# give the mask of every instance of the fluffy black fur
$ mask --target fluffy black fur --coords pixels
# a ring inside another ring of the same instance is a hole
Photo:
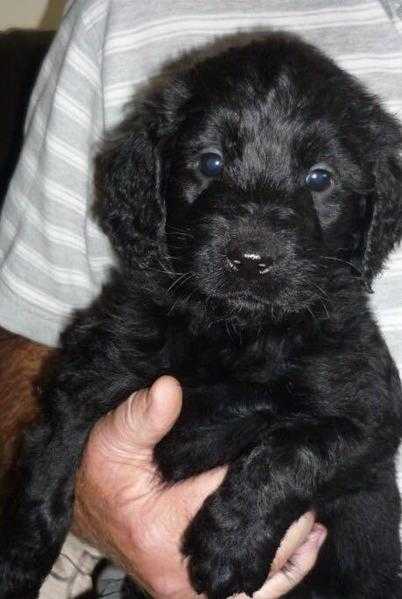
[[[44,420],[27,435],[23,462],[23,486],[9,503],[0,534],[0,599],[34,598],[59,551],[70,523],[75,475],[89,431],[97,420],[135,390],[149,385],[162,373],[174,374],[184,386],[184,408],[175,427],[156,449],[155,457],[165,481],[174,482],[222,464],[229,464],[228,474],[219,489],[206,501],[185,533],[183,545],[195,589],[213,599],[223,599],[242,590],[251,594],[265,581],[267,568],[289,524],[310,508],[330,531],[317,566],[305,584],[289,595],[294,599],[311,599],[313,591],[324,599],[401,599],[399,508],[394,459],[401,435],[401,392],[398,373],[368,308],[367,289],[402,233],[402,171],[399,153],[402,143],[400,126],[360,84],[314,48],[287,34],[270,34],[204,58],[186,59],[136,107],[98,159],[99,217],[121,261],[101,295],[89,309],[78,314],[62,338],[61,362],[43,392]],[[318,171],[329,179],[325,189],[312,189],[308,175]],[[207,152],[224,165],[212,175],[206,168]]]

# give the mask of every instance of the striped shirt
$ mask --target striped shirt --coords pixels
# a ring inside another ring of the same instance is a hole
[[[13,331],[51,345],[57,344],[58,335],[74,309],[86,306],[99,292],[114,258],[108,241],[92,219],[93,189],[93,157],[105,132],[123,118],[126,106],[136,89],[159,69],[163,62],[192,47],[201,45],[224,33],[256,29],[284,29],[298,32],[330,55],[342,66],[362,79],[370,89],[382,97],[387,107],[402,118],[402,2],[371,0],[247,0],[203,1],[183,0],[76,0],[68,3],[63,23],[40,73],[27,117],[25,145],[5,202],[0,227],[0,324]],[[402,368],[402,310],[399,299],[402,295],[402,253],[396,251],[385,273],[377,283],[373,302],[376,314],[396,360]]]

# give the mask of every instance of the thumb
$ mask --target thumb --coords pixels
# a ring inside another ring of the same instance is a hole
[[[182,404],[182,394],[180,385],[177,380],[170,376],[162,376],[148,389],[144,389],[134,393],[122,404],[111,413],[112,425],[110,429],[115,441],[119,442],[120,447],[132,452],[134,451],[140,453],[151,452],[156,444],[170,431],[180,412]]]

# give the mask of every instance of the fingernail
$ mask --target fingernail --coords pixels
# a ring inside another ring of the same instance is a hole
[[[319,549],[326,539],[327,533],[326,529],[322,526],[318,525],[315,525],[313,530],[308,537],[308,542],[312,543],[313,544]]]
[[[310,524],[313,525],[315,521],[315,516],[313,512],[306,512],[299,518],[298,522],[305,521]]]

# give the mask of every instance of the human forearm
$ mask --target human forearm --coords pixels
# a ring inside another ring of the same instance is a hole
[[[21,438],[22,433],[26,426],[36,418],[39,412],[38,391],[39,376],[54,350],[46,346],[35,343],[21,336],[11,333],[0,327],[0,412],[1,416],[0,423],[0,465],[1,487],[3,493],[7,475],[13,467]]]

